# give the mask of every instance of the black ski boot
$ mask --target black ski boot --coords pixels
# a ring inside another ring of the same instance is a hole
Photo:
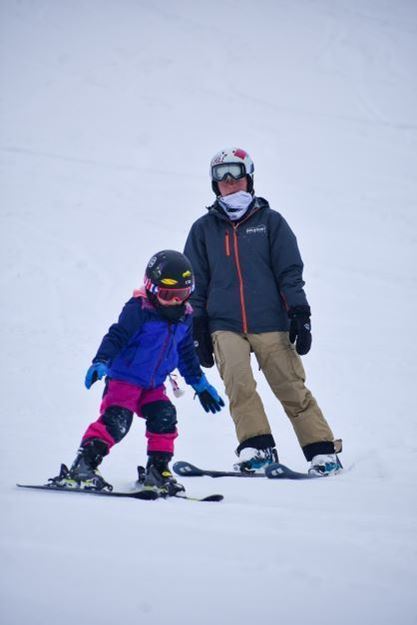
[[[163,452],[150,453],[144,475],[143,488],[146,489],[156,490],[160,496],[174,496],[180,492],[185,492],[184,486],[178,482],[173,476],[168,466],[172,456],[171,454]],[[139,473],[139,480],[140,478],[140,471]]]
[[[100,490],[112,491],[112,485],[106,482],[97,469],[103,458],[108,452],[107,445],[102,441],[98,439],[92,439],[82,444],[69,471],[66,466],[62,464],[60,475],[50,480],[52,485],[67,488],[72,488],[101,491]]]

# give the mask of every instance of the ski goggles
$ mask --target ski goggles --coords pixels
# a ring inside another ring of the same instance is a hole
[[[176,299],[182,302],[188,299],[192,292],[192,287],[179,288],[177,289],[158,287],[156,291],[156,294],[159,299],[166,302],[170,302]]]
[[[220,182],[229,176],[236,180],[240,179],[246,176],[246,171],[245,167],[243,163],[224,163],[222,164],[214,165],[212,168],[212,179],[216,182]]]

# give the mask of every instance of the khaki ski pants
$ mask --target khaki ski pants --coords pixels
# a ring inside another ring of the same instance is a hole
[[[290,342],[288,332],[269,332],[257,334],[240,334],[228,331],[215,331],[212,335],[216,363],[227,393],[239,443],[259,435],[271,434],[271,429],[261,400],[256,390],[256,384],[250,362],[250,353],[254,353],[259,365],[271,389],[282,405],[292,424],[301,447],[318,442],[333,441],[333,434],[313,396],[305,385],[305,374],[301,359]]]

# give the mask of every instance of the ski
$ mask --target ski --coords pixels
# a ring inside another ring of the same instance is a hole
[[[265,474],[267,478],[272,479],[279,479],[302,480],[320,478],[325,477],[319,475],[307,473],[308,472],[299,472],[295,471],[284,465],[279,463],[275,463],[268,466],[265,470]]]
[[[325,477],[329,477],[340,474],[343,470],[343,467],[341,463],[339,458],[337,457],[338,467],[337,471],[333,472],[330,476],[325,474],[318,474],[313,472],[300,472],[294,471],[286,466],[279,463],[274,463],[268,466],[265,470],[266,477],[272,479],[282,479],[301,480],[321,478]]]
[[[17,486],[21,488],[34,489],[65,493],[73,493],[111,497],[121,497],[138,499],[143,500],[154,500],[159,498],[159,495],[156,491],[145,489],[129,491],[101,491],[78,488],[68,488],[56,486],[48,484],[43,485],[17,484]]]
[[[47,484],[43,485],[17,484],[18,487],[22,488],[71,493],[86,494],[99,496],[132,498],[142,500],[152,500],[173,498],[199,502],[220,502],[225,498],[220,494],[215,494],[200,498],[191,496],[184,494],[178,494],[169,496],[160,493],[156,490],[144,488],[142,489],[130,491],[99,491],[77,488],[66,488]]]
[[[265,473],[246,473],[235,471],[206,470],[198,467],[188,462],[182,461],[178,461],[173,464],[173,469],[176,474],[185,477],[207,476],[215,478],[222,477],[254,478],[265,477]]]
[[[190,477],[207,476],[215,478],[226,477],[249,478],[254,478],[258,477],[273,479],[280,479],[301,480],[319,478],[324,477],[318,475],[294,471],[285,465],[278,463],[270,464],[265,470],[265,472],[257,473],[246,473],[235,471],[230,471],[210,470],[202,469],[188,462],[183,461],[179,461],[173,464],[173,469],[176,474],[185,477]]]

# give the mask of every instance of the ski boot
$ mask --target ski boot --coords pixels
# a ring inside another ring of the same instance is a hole
[[[69,471],[65,465],[61,465],[61,471],[58,476],[49,480],[51,485],[64,488],[70,488],[103,491],[111,491],[113,487],[104,480],[97,468],[104,456],[108,453],[107,446],[104,442],[98,439],[93,439],[81,445],[74,461]]]
[[[174,478],[168,466],[171,458],[171,454],[160,452],[158,453],[150,453],[145,472],[142,467],[138,467],[139,481],[142,481],[144,489],[155,490],[161,497],[174,496],[180,492],[185,492],[185,487]]]
[[[233,465],[233,470],[245,473],[263,473],[266,467],[271,464],[279,462],[276,448],[256,449],[257,448],[245,447],[240,452],[236,452],[239,458],[239,461]]]
[[[313,457],[309,470],[309,474],[314,476],[321,477],[332,475],[338,473],[342,469],[342,465],[337,455],[338,454],[320,454]]]

